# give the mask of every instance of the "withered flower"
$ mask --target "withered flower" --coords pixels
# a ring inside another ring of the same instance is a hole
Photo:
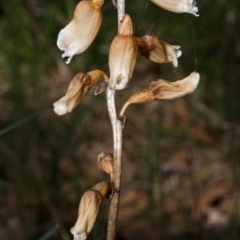
[[[111,180],[113,180],[113,154],[109,153],[105,153],[103,152],[98,155],[98,166],[101,170],[110,175]]]
[[[176,59],[182,55],[181,49],[180,51],[180,46],[172,45],[169,44],[159,39],[157,36],[148,34],[140,38],[136,38],[138,43],[139,49],[139,50],[143,56],[152,61],[158,63],[165,63],[172,62],[174,67],[178,67],[178,59]]]
[[[108,82],[108,78],[106,74],[102,71],[98,70],[93,70],[93,71],[86,73],[80,73],[76,75],[70,83],[66,93],[65,96],[60,99],[53,104],[54,108],[54,112],[58,115],[62,115],[72,111],[82,100],[89,91],[96,83],[102,76],[106,82]]]
[[[94,39],[100,27],[102,21],[102,17],[101,8],[105,0],[92,0],[88,1],[84,0],[79,2],[75,9],[73,20],[63,29],[60,32],[58,36],[57,45],[60,50],[64,51],[61,57],[68,57],[67,64],[69,63],[74,55],[84,52],[90,45]]]
[[[131,19],[129,15],[125,15],[121,26],[118,34],[114,39],[110,47],[109,58],[109,64],[110,74],[109,87],[112,89],[116,89],[120,90],[126,88],[129,81],[132,76],[136,61],[138,49],[137,41],[133,36],[133,27]]]
[[[196,0],[149,0],[158,6],[166,10],[173,12],[180,13],[184,13],[184,12],[192,14],[196,16],[200,16],[196,13],[198,12],[198,8],[196,6]]]
[[[101,194],[101,193],[96,190],[92,189],[86,191],[82,197],[79,206],[78,214],[78,218],[76,223],[73,228],[70,229],[70,231],[74,236],[74,240],[83,240],[87,239],[87,235],[89,234],[92,229],[97,217],[98,211],[103,198]]]
[[[139,103],[145,103],[156,100],[167,100],[177,98],[193,92],[197,87],[200,79],[200,75],[196,72],[192,72],[189,76],[181,80],[175,81],[176,82],[171,82],[163,80],[159,80],[153,81],[148,84],[148,88],[140,91],[131,96],[125,104],[122,109],[120,113],[120,116],[124,116],[124,113],[126,109],[130,104]]]

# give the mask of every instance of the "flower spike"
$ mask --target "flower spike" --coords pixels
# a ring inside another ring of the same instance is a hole
[[[189,76],[181,80],[179,80],[175,82],[171,82],[163,80],[159,80],[153,81],[148,84],[148,88],[140,91],[131,96],[125,104],[122,109],[120,113],[120,117],[123,117],[126,109],[130,104],[141,103],[145,103],[150,102],[156,100],[168,100],[180,97],[193,92],[197,87],[200,79],[200,75],[196,72],[192,72]]]
[[[59,33],[57,41],[57,45],[60,50],[64,51],[61,57],[68,57],[67,64],[69,64],[74,55],[79,54],[85,51],[90,45],[94,39],[100,27],[102,21],[102,17],[101,8],[105,0],[94,0],[88,1],[84,0],[79,2],[75,9],[74,16],[73,20],[63,29]]]
[[[126,88],[131,77],[135,66],[137,55],[138,48],[136,39],[133,36],[133,28],[131,19],[129,15],[125,15],[121,26],[118,34],[114,39],[110,47],[109,60],[110,77],[109,84],[110,89],[116,89],[120,90]]]
[[[198,9],[196,6],[196,1],[194,0],[149,0],[158,6],[166,10],[173,12],[180,13],[184,13],[184,12],[192,14],[196,16],[197,18],[199,15],[198,13],[197,15]]]
[[[174,67],[178,67],[178,59],[176,59],[182,55],[181,49],[180,51],[180,46],[172,45],[166,43],[158,38],[157,36],[148,34],[140,38],[136,38],[138,43],[139,50],[143,56],[152,61],[158,63],[165,63],[172,62]]]
[[[60,99],[53,104],[54,108],[54,112],[58,115],[62,115],[72,111],[82,100],[89,91],[96,83],[102,76],[106,82],[108,82],[108,78],[106,74],[102,71],[98,70],[94,70],[85,74],[87,73],[80,73],[75,76],[69,85],[69,86],[65,95],[65,96]]]

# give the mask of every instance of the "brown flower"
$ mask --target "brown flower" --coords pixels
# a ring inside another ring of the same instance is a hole
[[[123,117],[126,109],[130,104],[139,103],[145,103],[156,100],[167,100],[177,98],[193,92],[197,87],[200,79],[200,75],[196,72],[192,72],[189,76],[181,80],[179,80],[175,82],[171,82],[163,80],[158,80],[150,82],[147,89],[142,90],[136,93],[130,97],[123,107],[120,113],[120,117]]]
[[[58,36],[57,45],[60,50],[64,51],[61,57],[69,57],[66,63],[70,63],[71,60],[74,55],[84,52],[90,45],[94,39],[100,27],[102,21],[102,17],[101,8],[105,0],[94,0],[88,1],[84,0],[79,2],[75,9],[74,16],[73,20],[63,29],[60,32]]]
[[[133,36],[133,28],[131,19],[129,15],[125,15],[121,26],[118,34],[114,39],[110,47],[109,60],[110,75],[109,86],[112,89],[119,89],[117,90],[123,89],[127,86],[129,81],[132,76],[133,71],[135,66],[137,56],[138,48],[136,39]]]
[[[139,49],[139,50],[143,56],[152,61],[158,63],[165,63],[172,62],[174,67],[178,67],[178,62],[177,58],[181,56],[182,54],[181,49],[180,51],[180,46],[171,45],[159,39],[157,36],[148,34],[140,38],[136,38],[138,43]]]
[[[108,193],[111,192],[112,188],[111,182],[107,181],[104,181],[99,183],[94,186],[89,190],[85,192],[81,199],[79,206],[78,214],[78,218],[76,223],[73,228],[70,229],[70,231],[74,236],[74,240],[84,240],[88,237],[87,236],[92,229],[97,217],[99,207],[103,199],[103,198],[108,197]]]
[[[80,73],[75,76],[71,82],[64,97],[63,97],[57,101],[53,104],[54,108],[54,112],[58,115],[62,115],[72,111],[82,100],[89,91],[96,83],[102,76],[104,78],[107,83],[108,79],[108,78],[106,74],[102,71],[98,70],[96,70],[86,73]]]
[[[82,197],[79,206],[78,214],[78,218],[76,223],[75,225],[70,231],[74,236],[74,240],[84,240],[88,237],[87,236],[92,229],[97,217],[98,211],[103,198],[101,194],[101,193],[96,190],[92,189],[86,191]]]

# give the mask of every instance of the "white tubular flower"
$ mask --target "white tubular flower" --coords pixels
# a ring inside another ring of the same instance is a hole
[[[60,50],[64,51],[61,57],[68,57],[67,64],[69,64],[73,56],[80,53],[84,52],[90,45],[94,39],[101,25],[102,19],[101,7],[104,1],[105,0],[94,0],[88,1],[84,0],[79,2],[75,9],[74,16],[73,20],[63,29],[59,33],[57,41],[57,45]]]
[[[132,36],[133,34],[133,28],[131,19],[129,15],[125,15],[121,26],[118,34],[114,39],[110,47],[109,58],[109,63],[110,75],[109,86],[111,89],[115,89],[120,90],[126,88],[131,77],[135,66],[137,56],[138,48],[136,39]]]
[[[148,84],[148,88],[147,88],[136,93],[131,96],[125,104],[122,109],[119,116],[123,117],[126,109],[130,104],[143,103],[152,102],[150,101],[159,100],[168,100],[180,97],[188,94],[193,92],[197,88],[200,78],[200,74],[196,72],[192,72],[189,76],[181,80],[180,80],[173,82],[166,81],[161,79],[159,80],[153,81]]]
[[[196,6],[196,1],[194,0],[149,0],[158,6],[164,9],[172,12],[181,13],[189,13],[195,15],[195,16],[199,16],[199,14],[197,14],[198,10],[198,9]]]

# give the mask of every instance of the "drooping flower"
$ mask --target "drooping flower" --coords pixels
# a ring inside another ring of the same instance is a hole
[[[137,56],[138,48],[137,42],[133,35],[133,28],[131,19],[129,15],[125,15],[121,26],[118,35],[114,39],[110,47],[109,58],[109,63],[110,75],[109,86],[111,89],[115,89],[120,90],[126,88],[131,77],[135,66]]]
[[[150,102],[156,100],[168,100],[180,97],[193,92],[197,87],[200,79],[200,75],[196,72],[192,72],[189,76],[181,80],[180,80],[173,82],[166,81],[161,79],[159,80],[153,81],[149,83],[147,88],[136,93],[132,95],[124,105],[120,113],[120,117],[123,117],[126,109],[130,104],[141,103],[145,103]]]
[[[68,57],[67,64],[69,63],[74,55],[84,52],[90,45],[94,39],[100,27],[102,21],[102,17],[101,8],[105,0],[92,0],[88,1],[84,0],[79,2],[75,9],[73,20],[63,29],[59,33],[57,41],[57,45],[60,50],[64,51],[61,57]]]
[[[93,71],[86,73],[78,73],[73,79],[70,83],[66,93],[65,96],[64,96],[53,104],[54,108],[54,112],[58,115],[62,115],[72,111],[82,100],[89,91],[96,83],[102,76],[106,82],[108,82],[108,78],[106,74],[102,71],[98,70],[93,70]]]
[[[76,223],[73,228],[70,229],[70,231],[74,236],[74,240],[85,240],[92,229],[97,217],[99,207],[103,199],[107,194],[109,186],[110,183],[108,181],[104,181],[97,184],[91,189],[85,192],[81,199],[79,206],[78,214],[78,218]]]
[[[180,46],[172,45],[169,44],[159,39],[157,36],[148,34],[140,38],[136,38],[138,43],[139,50],[143,56],[152,61],[158,63],[165,63],[172,62],[174,67],[178,67],[178,59],[176,59],[182,55],[181,49],[180,51]]]
[[[87,239],[87,236],[92,229],[97,217],[99,207],[102,201],[102,196],[98,191],[94,190],[87,190],[89,191],[85,192],[81,199],[79,207],[78,216],[78,217],[77,221],[75,225],[70,231],[74,236],[74,240],[83,240]]]
[[[172,12],[181,13],[188,13],[192,14],[196,16],[200,16],[199,15],[198,13],[197,15],[198,9],[196,6],[196,0],[149,0],[158,6],[164,9]]]

